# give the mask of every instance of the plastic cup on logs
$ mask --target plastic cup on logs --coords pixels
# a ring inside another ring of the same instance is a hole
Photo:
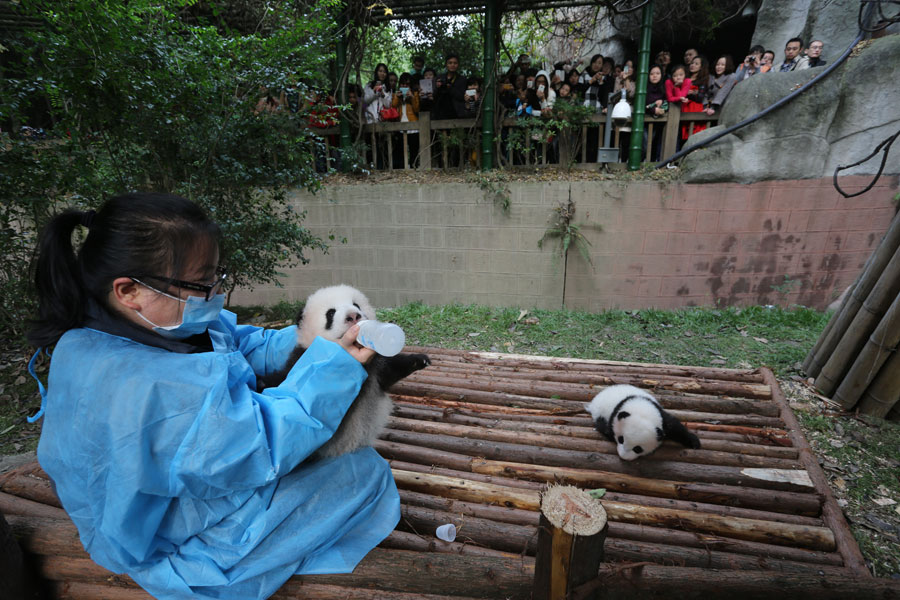
[[[357,340],[360,344],[375,351],[377,354],[388,357],[394,356],[402,351],[405,344],[405,335],[402,329],[397,325],[373,320],[363,320],[358,323],[359,329]]]
[[[444,541],[448,542],[452,542],[455,540],[457,531],[455,525],[451,523],[437,527],[436,532],[436,537]]]

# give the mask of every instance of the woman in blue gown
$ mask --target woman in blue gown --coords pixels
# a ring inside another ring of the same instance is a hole
[[[271,330],[236,324],[235,315],[223,309],[225,272],[218,268],[218,228],[197,206],[180,197],[161,194],[131,194],[110,199],[98,213],[69,210],[55,217],[42,234],[36,278],[40,312],[29,335],[34,345],[53,349],[47,389],[41,386],[43,424],[38,456],[93,561],[117,573],[126,573],[156,598],[267,598],[293,574],[348,573],[399,521],[399,495],[387,464],[371,447],[319,462],[306,459],[333,434],[367,376],[363,365],[373,353],[357,344],[353,327],[339,344],[317,338],[279,386],[256,393],[256,377],[282,368],[296,341],[295,327]],[[88,236],[77,251],[70,240],[77,226],[87,226]]]

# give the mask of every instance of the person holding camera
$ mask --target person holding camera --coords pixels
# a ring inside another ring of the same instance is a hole
[[[434,119],[446,119],[463,118],[465,110],[464,101],[465,90],[467,89],[467,79],[459,73],[460,60],[457,54],[449,54],[446,59],[445,64],[447,71],[436,79],[434,95]]]
[[[376,67],[373,76],[373,80],[365,86],[363,97],[366,123],[376,123],[380,121],[380,111],[391,106],[392,99],[392,95],[390,94],[387,81],[388,77],[388,69],[387,65],[383,63],[379,63]]]
[[[766,72],[761,70],[761,62],[762,56],[765,51],[764,47],[758,45],[751,47],[747,55],[741,65],[739,65],[735,72],[735,79],[737,82],[742,81],[747,78],[761,72]]]

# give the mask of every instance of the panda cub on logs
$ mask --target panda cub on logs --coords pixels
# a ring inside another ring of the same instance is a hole
[[[409,354],[401,353],[390,358],[376,354],[365,366],[368,376],[333,437],[315,452],[313,459],[331,457],[351,452],[361,447],[371,446],[385,427],[393,408],[392,401],[386,392],[394,383],[431,364],[426,354]],[[302,311],[298,317],[298,345],[290,356],[285,368],[279,372],[259,378],[259,388],[272,387],[283,381],[292,367],[317,336],[336,342],[351,326],[360,321],[375,318],[375,311],[366,297],[358,290],[346,284],[319,289],[309,296]]]
[[[664,439],[670,439],[688,447],[696,449],[700,448],[700,442],[697,436],[687,430],[683,424],[674,417],[661,408],[657,400],[646,391],[631,385],[621,384],[608,387],[595,396],[592,401],[584,406],[594,420],[596,429],[610,440],[617,444],[617,452],[622,459],[630,461],[649,454],[658,448]]]

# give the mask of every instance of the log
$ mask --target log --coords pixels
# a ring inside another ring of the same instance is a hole
[[[900,246],[900,213],[894,217],[879,245],[867,261],[862,272],[843,302],[841,308],[831,320],[817,342],[804,364],[804,371],[811,377],[817,377],[858,313],[860,307],[867,299],[887,266],[895,257]]]
[[[23,549],[29,553],[41,555],[54,555],[81,558],[90,558],[81,543],[76,527],[69,518],[61,519],[33,516],[11,515],[7,517],[14,534]]]
[[[553,486],[542,495],[540,524],[538,537],[533,594],[534,600],[563,600],[577,587],[595,578],[600,564],[603,559],[603,548],[608,528],[606,514],[602,504],[583,491],[570,486]]]
[[[764,570],[774,572],[801,573],[817,573],[822,575],[837,576],[846,575],[847,571],[842,567],[774,559],[770,557],[760,556],[749,556],[714,550],[694,548],[613,538],[610,536],[606,541],[605,552],[606,562],[626,562],[647,561],[664,565],[684,567],[698,567],[739,571],[755,571]]]
[[[511,598],[515,600],[530,600],[535,561],[529,557],[506,558],[437,553],[423,553],[410,551],[375,548],[365,557],[352,574],[330,575],[294,576],[286,585],[291,586],[297,583],[329,584],[403,592],[411,594],[435,594],[473,596],[485,598]]]
[[[411,346],[406,348],[406,352],[424,352],[444,360],[454,360],[468,363],[501,365],[513,367],[517,366],[565,371],[566,370],[579,370],[601,372],[619,372],[638,371],[642,373],[671,374],[687,377],[757,382],[761,379],[755,370],[747,370],[710,367],[676,366],[665,364],[643,363],[547,356],[482,352],[425,347]]]
[[[62,505],[53,489],[49,479],[45,479],[26,473],[12,471],[6,474],[4,481],[0,482],[0,490],[11,495],[31,500],[46,505],[62,509]]]
[[[510,406],[550,411],[560,409],[580,411],[583,403],[589,402],[603,388],[576,384],[540,384],[529,381],[519,383],[508,379],[504,380],[477,376],[439,377],[425,374],[427,370],[412,375],[391,387],[391,393],[415,396],[427,396],[448,399],[464,399],[484,404]],[[750,396],[749,390],[720,390],[719,393],[742,397],[760,398],[764,392],[770,394],[770,390],[761,384],[732,384],[756,390],[756,395]],[[701,392],[704,390],[694,389],[685,384],[682,391],[691,392]],[[729,415],[732,419],[737,417]]]
[[[884,418],[888,416],[893,408],[897,406],[900,399],[900,352],[895,351],[879,371],[878,374],[865,392],[859,406],[859,412],[877,417]]]
[[[339,585],[329,585],[289,580],[280,590],[270,597],[273,600],[411,600],[477,600],[472,597],[466,596],[435,594],[410,593],[380,589],[369,589],[357,587],[347,587]]]
[[[819,552],[797,548],[746,541],[657,527],[611,522],[609,526],[607,545],[614,539],[632,540],[653,544],[666,544],[754,556],[779,561],[789,561],[836,566],[841,566],[844,562],[839,554]],[[487,518],[492,520],[527,526],[533,530],[538,527],[540,517],[536,512],[487,505],[422,494],[400,489],[402,504],[425,507],[453,514]],[[608,492],[609,499],[617,499],[614,493]]]
[[[610,521],[663,526],[678,529],[684,528],[733,538],[779,545],[797,546],[815,550],[832,551],[835,546],[834,536],[828,528],[782,523],[773,523],[752,519],[705,514],[694,511],[659,508],[609,501],[602,501]],[[528,510],[537,510],[539,505],[538,493],[496,485],[437,475],[393,470],[395,480],[399,488],[469,501],[511,506]]]
[[[874,329],[900,291],[900,251],[897,251],[886,266],[869,294],[863,299],[861,307],[840,338],[815,380],[815,386],[824,395],[830,397],[848,370],[854,359],[860,352],[866,339]]]
[[[15,496],[0,491],[0,513],[8,515],[25,515],[64,519],[68,519],[67,515],[63,509],[58,508]]]
[[[606,471],[577,469],[565,467],[550,467],[477,458],[449,452],[378,440],[375,446],[379,453],[390,459],[391,465],[403,470],[438,474],[530,490],[540,490],[544,483],[568,483],[584,487],[604,487],[614,492],[638,495],[643,499],[634,502],[645,502],[648,496],[747,508],[783,513],[789,511],[797,515],[816,516],[820,514],[822,498],[816,494],[766,490],[751,487],[671,481],[639,477]],[[517,475],[518,479],[506,475]],[[418,461],[418,467],[411,462]]]
[[[665,390],[717,396],[731,396],[739,398],[771,399],[771,391],[760,383],[749,383],[681,377],[648,377],[637,373],[608,376],[601,373],[566,375],[549,372],[542,376],[528,377],[533,373],[527,372],[518,377],[480,371],[474,372],[470,366],[456,368],[439,366],[416,372],[405,380],[448,386],[456,386],[472,389],[497,391],[502,390],[515,394],[548,398],[558,395],[571,400],[588,401],[604,387],[617,384],[629,384],[654,390]]]
[[[533,526],[519,525],[492,521],[488,519],[457,515],[445,511],[435,510],[413,505],[402,505],[401,510],[402,517],[399,526],[404,531],[409,531],[427,543],[424,535],[430,536],[430,541],[448,544],[434,538],[436,528],[447,523],[453,523],[457,528],[457,546],[478,550],[488,549],[492,552],[503,551],[500,553],[509,558],[527,554],[534,555],[537,544],[537,528]]]
[[[734,600],[770,600],[774,598],[815,598],[819,600],[846,600],[850,598],[883,599],[900,598],[900,582],[887,579],[865,578],[849,575],[843,577],[801,573],[774,573],[770,571],[748,572],[699,568],[646,565],[631,569],[627,563],[621,565],[611,564],[601,565],[597,579],[582,586],[572,596],[574,600],[585,600],[602,588],[605,597],[624,597],[635,600],[655,598],[677,598],[681,600],[708,600],[712,597]]]
[[[312,584],[338,586],[348,590],[357,588],[393,592],[403,592],[414,598],[423,594],[442,593],[451,596],[470,595],[487,598],[510,598],[529,600],[533,574],[533,559],[526,557],[507,558],[436,553],[422,553],[413,551],[375,548],[363,560],[351,574],[294,576],[283,585],[273,598],[302,598],[304,586]],[[112,586],[138,588],[128,575],[116,575],[87,559],[53,556],[38,556],[37,560],[42,577],[52,581],[106,584]]]
[[[540,515],[533,511],[485,504],[474,502],[469,502],[400,489],[399,493],[402,504],[443,511],[454,514],[489,519],[500,522],[537,527]]]
[[[877,325],[860,352],[853,361],[852,365],[837,388],[832,399],[840,404],[844,410],[848,410],[855,406],[865,391],[870,385],[881,368],[892,354],[896,353],[897,347],[900,342],[900,293],[894,299],[886,313]]]
[[[58,600],[153,600],[152,596],[139,587],[126,587],[74,581],[75,582],[55,582],[53,586],[54,598]]]
[[[700,548],[706,551],[716,550],[730,553],[748,555],[775,560],[781,560],[838,566],[843,566],[843,558],[836,552],[823,552],[735,539],[658,527],[650,527],[625,523],[611,522],[608,539],[634,540],[651,544],[667,544],[682,547]]]
[[[487,416],[470,416],[452,409],[443,410],[399,404],[395,404],[393,415],[400,418],[451,423],[511,431],[519,431],[593,440],[598,443],[607,444],[610,449],[614,449],[614,444],[605,441],[595,428],[520,421]],[[704,449],[743,455],[762,456],[792,460],[797,459],[797,452],[794,448],[776,447],[707,438],[702,441]],[[664,446],[653,453],[657,458],[668,457],[668,447]]]
[[[12,530],[4,515],[0,512],[0,592],[6,597],[12,599],[25,597],[25,565],[22,551]]]
[[[410,532],[395,530],[384,540],[380,543],[378,547],[393,549],[412,550],[420,552],[438,552],[460,554],[475,556],[488,556],[512,559],[518,558],[520,554],[515,554],[487,547],[483,547],[467,543],[451,542]],[[414,522],[415,518],[405,517]]]
[[[428,435],[388,429],[381,434],[381,439],[409,445],[421,446],[476,457],[483,457],[493,460],[506,460],[517,463],[561,467],[568,467],[618,472],[646,478],[660,478],[678,481],[741,485],[752,480],[755,487],[777,490],[804,492],[810,491],[808,484],[790,480],[769,479],[755,475],[749,468],[731,467],[648,460],[626,462],[613,455],[563,450],[500,442],[461,439],[443,435]]]
[[[431,422],[392,416],[388,424],[391,429],[429,434],[433,433],[453,436],[461,438],[535,445],[550,448],[588,452],[602,452],[606,454],[616,454],[616,446],[596,432],[594,439],[577,438],[494,428]],[[669,441],[652,454],[646,460],[667,460],[690,463],[725,466],[740,466],[789,469],[799,467],[796,461],[775,458],[726,453],[703,449],[699,450],[688,449]]]
[[[773,390],[773,398],[781,408],[783,418],[789,429],[789,433],[794,445],[800,452],[800,460],[819,493],[823,496],[822,513],[823,520],[833,533],[837,548],[844,560],[844,565],[854,574],[865,577],[870,576],[868,568],[846,520],[831,491],[827,478],[819,465],[818,460],[802,433],[799,423],[782,393],[774,374],[771,370],[765,368],[760,371]]]

